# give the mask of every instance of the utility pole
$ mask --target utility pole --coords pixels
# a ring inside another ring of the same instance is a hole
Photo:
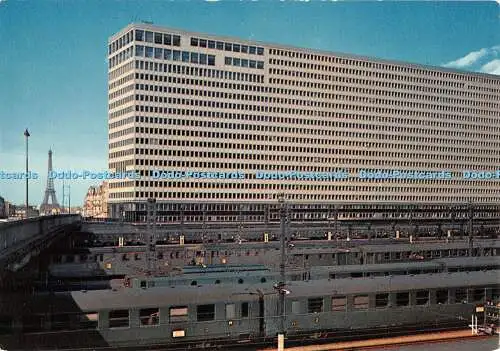
[[[469,235],[469,256],[473,256],[473,225],[474,209],[471,201],[468,205],[469,212],[468,218],[469,217],[468,227]]]
[[[147,230],[146,238],[147,246],[146,251],[147,271],[147,275],[151,277],[156,275],[156,271],[157,267],[156,262],[156,252],[155,248],[156,244],[156,201],[153,197],[147,200]]]
[[[287,225],[286,221],[287,217],[287,203],[286,205],[284,194],[280,194],[279,198],[280,208],[280,225],[281,233],[280,242],[281,246],[280,263],[280,281],[278,285],[279,301],[280,328],[280,334],[285,335],[285,296],[286,292],[285,289],[286,281],[285,262],[286,254],[285,250],[286,246],[287,229]]]
[[[30,136],[30,134],[27,128],[26,129],[24,133],[26,143],[26,169],[25,196],[25,204],[26,208],[25,217],[26,219],[29,218],[29,206],[28,187],[28,139]]]
[[[70,186],[69,184],[65,184],[64,179],[63,180],[62,197],[61,212],[64,213],[65,209],[66,198],[68,198],[68,209],[67,213],[69,214],[71,212],[70,209],[71,204],[70,199]],[[94,210],[95,212],[95,207]]]

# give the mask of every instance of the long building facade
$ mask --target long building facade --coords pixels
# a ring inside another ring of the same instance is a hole
[[[328,203],[373,205],[380,204],[500,204],[500,77],[319,51],[190,32],[144,24],[131,24],[108,40],[109,72],[109,171],[114,172],[136,172],[138,176],[109,181],[110,216],[125,212],[144,217],[147,199],[155,197],[162,219],[173,220],[168,211],[191,210],[197,216],[204,210],[221,211],[221,220],[233,220],[238,212],[258,209],[263,203],[275,203],[279,194],[300,207],[318,208]]]

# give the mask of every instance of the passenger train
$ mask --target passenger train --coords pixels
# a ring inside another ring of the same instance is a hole
[[[448,258],[487,257],[500,257],[500,239],[478,239],[472,241],[458,239],[444,240],[421,240],[410,242],[406,239],[402,240],[372,240],[292,242],[287,248],[287,265],[292,269],[301,269],[318,266],[337,266],[381,264],[436,260]],[[189,245],[163,246],[157,245],[155,255],[159,273],[169,274],[188,265],[247,265],[256,264],[277,267],[280,247],[277,242],[261,243]],[[53,255],[49,269],[53,276],[62,278],[67,277],[120,276],[142,274],[146,259],[146,247],[93,248],[81,249],[72,253],[62,253]]]
[[[277,333],[285,332],[287,346],[297,342],[304,343],[313,340],[338,340],[351,336],[375,337],[412,331],[442,330],[465,327],[478,306],[497,304],[500,298],[499,269],[483,271],[430,273],[413,275],[371,276],[360,279],[347,278],[289,282],[283,289],[275,282],[229,285],[200,284],[187,286],[131,288],[123,287],[108,290],[78,291],[37,295],[24,301],[13,297],[2,304],[0,345],[9,351],[16,350],[55,348],[89,348],[122,347],[137,350],[156,347],[180,349],[208,349],[225,346],[233,349],[239,345],[259,345],[275,342]],[[284,294],[285,314],[280,313],[280,294]]]

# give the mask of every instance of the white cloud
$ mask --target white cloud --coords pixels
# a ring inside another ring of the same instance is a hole
[[[475,51],[471,52],[465,56],[453,61],[444,64],[445,67],[456,68],[465,68],[473,65],[482,58],[487,55],[488,55],[490,49],[484,48],[483,48],[478,51]]]
[[[471,70],[486,73],[495,74],[499,74],[500,68],[500,60],[496,58],[500,57],[500,45],[496,45],[488,48],[483,48],[479,50],[471,52],[464,56],[453,61],[443,64],[444,67],[462,69]]]
[[[500,59],[495,59],[485,64],[481,67],[481,72],[486,73],[498,75],[500,75]]]

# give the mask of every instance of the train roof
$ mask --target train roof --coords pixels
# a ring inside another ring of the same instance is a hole
[[[500,264],[499,258],[493,256],[483,257],[470,257],[443,258],[436,258],[430,261],[420,260],[422,261],[405,262],[391,263],[375,264],[353,265],[325,266],[314,266],[310,268],[311,273],[332,272],[352,272],[357,271],[361,272],[393,270],[405,270],[422,268],[425,269],[439,268],[443,266],[447,267],[478,266],[495,265]]]
[[[455,249],[460,249],[469,248],[469,244],[465,241],[433,242],[422,242],[416,241],[412,243],[407,242],[396,245],[391,245],[391,246],[389,251],[387,245],[365,245],[359,246],[363,251],[368,252],[377,252],[400,251],[415,251],[432,250]],[[479,240],[477,241],[473,241],[475,248],[488,246],[497,248],[500,247],[500,240]]]
[[[167,306],[182,306],[195,303],[197,304],[214,303],[225,301],[248,301],[257,300],[259,297],[255,289],[255,285],[239,285],[235,287],[212,285],[200,285],[196,286],[190,286],[154,287],[146,289],[132,289],[126,288],[111,290],[103,290],[71,292],[71,296],[79,307],[83,310],[88,311],[92,311],[104,309],[122,309]]]
[[[248,301],[257,300],[259,296],[257,290],[261,291],[266,295],[274,295],[276,291],[271,283],[260,283],[262,284],[223,286],[206,285],[197,286],[156,287],[145,289],[132,289],[102,290],[83,292],[71,292],[72,297],[77,305],[84,311],[94,311],[104,309],[120,309],[174,306],[181,306],[191,304],[206,304],[210,303]],[[434,274],[379,277],[373,277],[361,279],[318,280],[306,282],[292,282],[288,284],[286,289],[291,291],[287,298],[301,298],[353,294],[361,294],[422,289],[481,286],[498,284],[499,270],[477,272],[440,273]]]
[[[326,295],[337,295],[360,294],[390,292],[411,290],[418,289],[420,290],[440,288],[463,287],[481,286],[498,284],[499,270],[494,271],[443,273],[416,275],[404,275],[380,277],[370,277],[362,279],[354,279],[350,278],[335,280],[320,280],[314,281],[314,289],[311,289],[311,285],[299,284],[292,282],[288,284],[289,296],[291,299],[295,296],[306,297],[310,297]]]

